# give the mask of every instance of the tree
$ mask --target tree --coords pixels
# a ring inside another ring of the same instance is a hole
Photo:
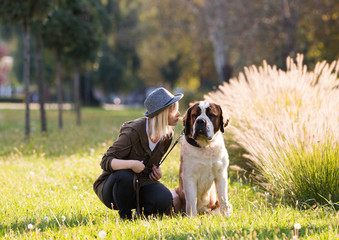
[[[43,41],[47,47],[51,49],[55,52],[57,64],[56,65],[56,73],[58,110],[58,125],[59,129],[63,129],[63,120],[62,111],[63,97],[62,90],[63,86],[62,81],[62,57],[65,53],[66,48],[71,48],[73,45],[73,41],[72,26],[71,26],[74,21],[73,13],[70,6],[75,2],[71,1],[72,2],[65,1],[61,1],[56,9],[48,16],[47,21],[43,26],[43,30],[42,34],[43,38]]]
[[[34,33],[36,49],[36,69],[36,74],[38,89],[40,112],[41,132],[46,134],[47,130],[47,120],[45,108],[45,96],[44,92],[45,88],[44,74],[43,48],[42,35],[41,37],[42,25],[42,21],[39,20],[34,22],[32,29]]]
[[[30,32],[29,25],[32,20],[45,18],[49,12],[53,7],[54,1],[46,0],[28,0],[24,1],[18,0],[0,0],[0,18],[6,23],[22,24],[24,31],[24,70],[25,100],[25,137],[29,139],[30,133],[30,110],[29,106],[30,98],[29,94],[30,76]]]
[[[161,74],[165,81],[169,83],[171,88],[172,90],[176,82],[179,78],[182,70],[182,66],[180,65],[180,61],[183,55],[179,54],[173,59],[170,59],[167,64],[160,68],[160,70]]]
[[[88,64],[96,60],[102,34],[102,29],[101,22],[99,21],[102,11],[102,7],[100,3],[94,0],[75,0],[73,1],[62,1],[49,17],[43,29],[43,38],[46,45],[55,51],[57,60],[57,78],[58,92],[59,128],[63,129],[62,108],[62,69],[65,61],[67,62],[66,67],[74,73],[73,79],[74,95],[74,101],[76,113],[76,121],[79,126],[81,122],[80,103],[80,72],[85,70],[88,68]]]
[[[228,1],[220,0],[199,0],[195,1],[183,0],[178,0],[186,5],[189,10],[196,15],[199,22],[200,26],[205,26],[210,40],[213,46],[214,64],[218,75],[218,79],[220,84],[225,81],[229,81],[224,77],[228,75],[224,73],[225,66],[229,66],[229,62],[227,57],[230,46],[230,42],[226,40],[228,40],[229,29],[227,27],[227,21],[225,21],[229,7]]]
[[[189,89],[193,91],[205,84],[201,84],[205,79],[205,73],[209,72],[205,70],[205,63],[213,62],[213,55],[208,51],[204,51],[209,48],[209,43],[204,36],[200,35],[200,28],[197,27],[197,17],[186,9],[188,8],[181,3],[165,0],[156,0],[154,1],[144,1],[140,10],[140,27],[143,31],[138,46],[138,53],[142,60],[139,72],[140,77],[144,80],[145,85],[154,86],[165,83],[163,75],[161,70],[180,55],[180,73],[174,84],[175,86]],[[212,73],[216,72],[212,64]]]
[[[80,77],[79,71],[84,70],[87,64],[95,61],[97,57],[97,52],[98,52],[102,35],[101,25],[99,19],[101,9],[101,5],[96,1],[89,1],[85,2],[81,1],[74,1],[70,8],[73,13],[73,20],[70,24],[69,28],[71,28],[70,33],[73,35],[69,37],[73,40],[73,46],[66,51],[66,57],[71,60],[74,70],[74,101],[76,113],[76,121],[77,125],[81,125],[80,98]]]
[[[63,129],[62,108],[62,89],[61,66],[61,59],[62,53],[66,47],[70,45],[69,40],[66,38],[67,34],[67,28],[65,28],[65,23],[66,25],[70,18],[70,13],[67,11],[63,11],[62,7],[58,6],[52,13],[48,18],[47,22],[43,26],[43,30],[42,34],[43,38],[43,41],[47,47],[54,50],[56,55],[57,63],[56,65],[57,85],[58,113],[58,123],[59,129]]]

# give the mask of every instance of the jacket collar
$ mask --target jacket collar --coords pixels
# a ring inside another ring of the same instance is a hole
[[[127,122],[121,127],[128,127],[133,129],[138,133],[142,147],[149,157],[152,158],[152,152],[149,147],[148,136],[146,132],[146,127],[147,119],[146,117],[142,117],[132,121]],[[161,138],[160,140],[155,148],[154,147],[153,153],[160,151],[163,156],[166,152],[172,140],[172,137]]]

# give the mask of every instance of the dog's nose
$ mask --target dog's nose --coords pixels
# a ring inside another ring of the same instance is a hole
[[[206,124],[206,120],[202,119],[198,119],[196,123],[198,125],[205,125]]]

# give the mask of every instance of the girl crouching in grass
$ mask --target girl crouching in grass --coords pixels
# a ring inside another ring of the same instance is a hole
[[[100,200],[110,209],[119,210],[119,214],[122,219],[132,219],[132,209],[136,209],[139,213],[141,208],[145,216],[156,214],[161,215],[171,210],[173,198],[170,190],[158,181],[162,176],[161,169],[159,163],[171,144],[173,136],[173,127],[177,124],[180,115],[178,102],[183,96],[183,94],[172,94],[164,88],[156,88],[146,99],[144,103],[146,110],[145,117],[140,118],[123,124],[120,129],[120,134],[117,140],[109,148],[103,157],[100,164],[103,171],[95,182],[93,187]]]

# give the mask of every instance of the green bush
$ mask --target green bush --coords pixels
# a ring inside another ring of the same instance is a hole
[[[288,202],[295,202],[298,200],[299,203],[311,206],[316,203],[325,204],[332,204],[333,202],[338,202],[339,196],[339,145],[333,145],[333,141],[329,141],[324,143],[313,144],[310,148],[304,147],[296,147],[292,145],[288,152],[284,149],[276,151],[271,160],[274,165],[273,167],[277,169],[276,171],[270,171],[265,174],[267,182],[271,184],[272,191],[276,195],[283,197],[287,196],[284,200]]]
[[[0,104],[1,102],[8,103],[20,103],[24,102],[24,101],[23,97],[17,98],[10,98],[0,97]]]

